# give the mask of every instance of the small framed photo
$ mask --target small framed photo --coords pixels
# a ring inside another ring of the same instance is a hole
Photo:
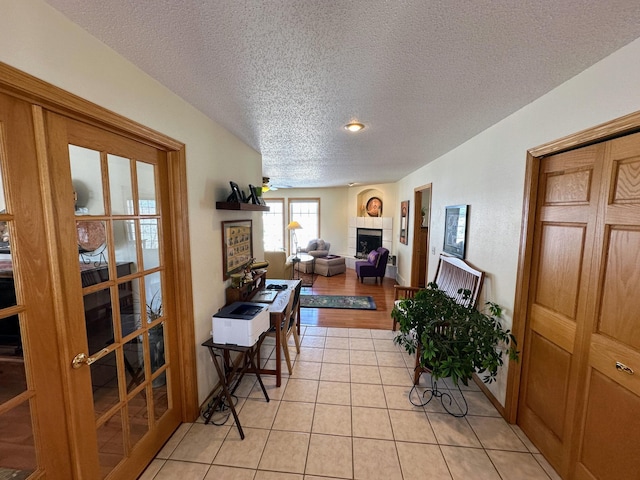
[[[400,228],[400,243],[407,245],[408,243],[408,222],[409,216],[408,218],[409,208],[409,200],[401,202]]]
[[[228,202],[232,202],[243,203],[243,195],[239,188],[238,184],[232,181],[230,181],[231,191],[231,193],[227,199]]]
[[[468,205],[457,205],[455,206],[449,206],[445,207],[445,229],[443,251],[453,256],[463,259],[465,258],[467,222],[468,216]]]

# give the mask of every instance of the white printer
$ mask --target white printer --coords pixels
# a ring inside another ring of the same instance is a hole
[[[248,302],[235,302],[224,307],[212,317],[212,334],[214,343],[229,344],[233,344],[241,346],[250,346],[254,345],[262,333],[266,331],[270,328],[270,318],[267,304]]]

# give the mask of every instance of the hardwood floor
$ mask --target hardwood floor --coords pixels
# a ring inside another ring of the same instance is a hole
[[[330,277],[316,275],[312,287],[303,287],[301,295],[359,295],[370,296],[374,299],[377,310],[331,309],[301,308],[301,323],[305,325],[328,327],[364,328],[368,329],[391,329],[392,323],[390,314],[393,307],[394,295],[393,285],[397,282],[393,279],[384,277],[382,284],[374,283],[374,279],[370,278],[364,279],[364,283],[360,283],[354,269],[347,269],[345,273]]]

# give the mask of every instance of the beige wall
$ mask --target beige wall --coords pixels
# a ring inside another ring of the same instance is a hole
[[[436,250],[435,255],[430,255],[430,276],[435,272],[438,256],[442,249],[445,205],[470,204],[467,251],[467,260],[487,273],[482,301],[494,301],[505,307],[507,327],[512,323],[522,212],[526,155],[528,149],[633,112],[640,110],[640,38],[472,139],[401,180],[398,184],[399,196],[412,199],[414,187],[429,183],[433,183],[432,194],[431,244]],[[411,241],[407,246],[399,245],[399,275],[409,278]],[[506,381],[506,368],[497,382],[489,386],[499,400],[504,404]],[[415,225],[410,225],[411,233]]]
[[[233,180],[246,189],[249,183],[261,184],[261,158],[259,154],[116,53],[58,13],[40,0],[2,1],[0,19],[0,61],[10,65],[169,136],[186,144],[189,218],[190,225],[195,321],[195,341],[198,346],[211,334],[211,317],[224,303],[224,283],[222,279],[221,220],[253,218],[255,239],[262,239],[261,213],[241,213],[215,210],[215,201],[224,200],[229,192],[228,180]],[[215,381],[213,368],[207,349],[197,346],[199,396],[202,401]],[[256,241],[256,256],[262,257],[262,241]],[[235,168],[231,174],[229,166],[232,162]]]

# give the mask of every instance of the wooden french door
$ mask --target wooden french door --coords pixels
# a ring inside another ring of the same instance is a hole
[[[150,146],[50,112],[44,112],[43,123],[47,140],[48,171],[56,220],[55,228],[58,241],[57,257],[61,286],[66,296],[64,356],[68,367],[69,399],[73,412],[70,423],[77,437],[72,440],[73,454],[82,459],[78,467],[80,478],[127,478],[144,466],[179,424],[181,415],[179,370],[177,366],[177,329],[172,285],[174,276],[166,256],[173,250],[169,224],[163,213],[169,210],[166,153]]]
[[[168,168],[166,153],[148,145],[51,112],[0,93],[0,336],[0,478],[97,479],[135,478],[181,422],[182,404],[173,269],[167,253],[174,251],[169,220]]]
[[[640,338],[640,298],[637,294],[640,288],[640,133],[544,158],[540,164],[535,232],[521,388],[518,412],[518,423],[562,476],[568,479],[612,480],[639,478],[640,458],[636,452],[640,444]]]

